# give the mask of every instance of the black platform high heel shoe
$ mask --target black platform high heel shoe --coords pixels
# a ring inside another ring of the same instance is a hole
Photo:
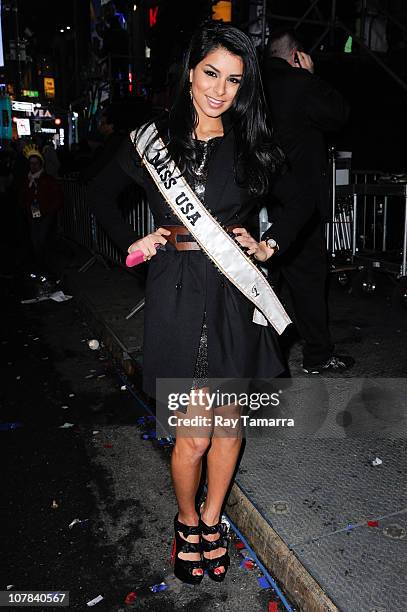
[[[228,526],[222,522],[212,526],[206,525],[200,518],[200,525],[202,537],[201,542],[204,566],[210,578],[217,582],[222,582],[224,579],[230,564],[230,558],[228,552],[228,546],[229,542],[228,537]],[[221,556],[211,559],[205,557],[205,553],[219,549],[220,548],[225,548],[226,552]],[[206,539],[204,536],[218,534],[218,538],[212,541]],[[222,566],[224,567],[224,571],[215,571]]]
[[[199,526],[189,526],[178,521],[178,512],[174,519],[174,526],[175,534],[172,555],[172,562],[174,566],[174,575],[183,582],[191,584],[198,584],[202,581],[204,574],[203,562],[202,558],[198,560],[183,559],[179,557],[179,553],[197,553],[201,554],[201,542],[193,543],[186,540],[187,536],[195,535],[200,536],[201,532]],[[202,571],[198,574],[193,574],[194,569]]]

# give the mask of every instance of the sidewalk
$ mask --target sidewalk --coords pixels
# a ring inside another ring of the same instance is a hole
[[[405,576],[407,561],[407,523],[406,416],[398,414],[395,420],[389,385],[375,385],[374,377],[394,378],[390,385],[396,395],[405,383],[407,356],[407,317],[397,319],[384,296],[376,295],[366,301],[349,294],[334,283],[331,293],[332,329],[338,352],[351,353],[358,363],[347,376],[352,397],[341,414],[328,415],[316,435],[299,437],[276,436],[248,439],[235,483],[228,501],[226,512],[248,540],[262,562],[285,589],[300,611],[390,612],[407,609],[407,582]],[[83,273],[76,272],[87,256],[79,251],[66,274],[64,285],[82,307],[97,338],[106,344],[128,373],[138,379],[142,355],[143,311],[126,321],[126,316],[142,297],[142,288],[132,276],[117,267],[107,270],[97,263]],[[291,352],[290,365],[295,391],[309,384],[309,379],[301,379],[301,355],[298,343]],[[376,405],[376,412],[366,420],[362,411],[371,410],[366,398],[366,384],[356,376],[371,379],[367,392],[382,396]],[[326,380],[329,388],[341,402],[346,381],[332,377]],[[377,423],[397,434],[380,439],[372,433],[377,430]],[[383,405],[389,410],[390,424],[383,421]],[[374,468],[370,462],[377,456],[384,462]],[[341,422],[350,423],[348,427],[341,426]],[[305,409],[297,402],[298,411]]]

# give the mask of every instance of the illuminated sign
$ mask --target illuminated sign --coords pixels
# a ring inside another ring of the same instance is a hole
[[[18,136],[31,136],[30,121],[29,119],[20,118],[16,118],[15,124],[16,122],[17,132]]]
[[[56,134],[57,132],[58,131],[54,128],[41,128],[41,130],[39,130],[43,133]]]
[[[50,77],[44,77],[44,92],[46,97],[50,98],[54,98],[55,96],[55,82],[54,78]]]
[[[150,27],[154,27],[155,26],[157,22],[158,6],[153,7],[149,8],[149,23]]]
[[[36,90],[27,90],[23,89],[22,91],[22,95],[26,97],[30,97],[35,98],[39,97],[39,92]]]
[[[232,4],[231,0],[219,0],[212,8],[212,18],[215,20],[221,20],[224,22],[230,22],[232,17]]]
[[[20,101],[14,101],[16,100],[12,101],[12,110],[32,113],[34,109],[34,104],[30,102]]]
[[[0,20],[0,66],[3,67],[4,65],[3,43],[2,32],[1,17]],[[0,16],[2,15],[2,11],[1,0],[0,3]]]

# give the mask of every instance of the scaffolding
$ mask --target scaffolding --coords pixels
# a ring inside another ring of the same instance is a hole
[[[339,50],[335,45],[337,39],[347,35],[357,47],[357,52],[352,52],[352,56],[356,61],[364,59],[366,55],[394,81],[407,92],[407,81],[393,70],[385,61],[386,53],[386,46],[380,52],[373,43],[373,29],[378,23],[391,24],[407,42],[407,26],[392,15],[382,4],[382,0],[363,0],[355,1],[355,8],[352,18],[352,24],[347,23],[339,14],[339,2],[335,0],[309,0],[309,5],[301,15],[297,16],[274,12],[274,8],[278,3],[273,0],[249,0],[249,20],[243,27],[252,37],[262,56],[271,30],[285,25],[301,32],[306,28],[312,32],[312,41],[309,47],[310,53],[324,54],[328,52],[343,56],[345,55],[343,48]]]

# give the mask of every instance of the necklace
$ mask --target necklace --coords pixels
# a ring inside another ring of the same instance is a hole
[[[195,171],[198,176],[201,176],[207,159],[208,151],[208,141],[203,141],[204,143],[204,148],[201,162]]]

